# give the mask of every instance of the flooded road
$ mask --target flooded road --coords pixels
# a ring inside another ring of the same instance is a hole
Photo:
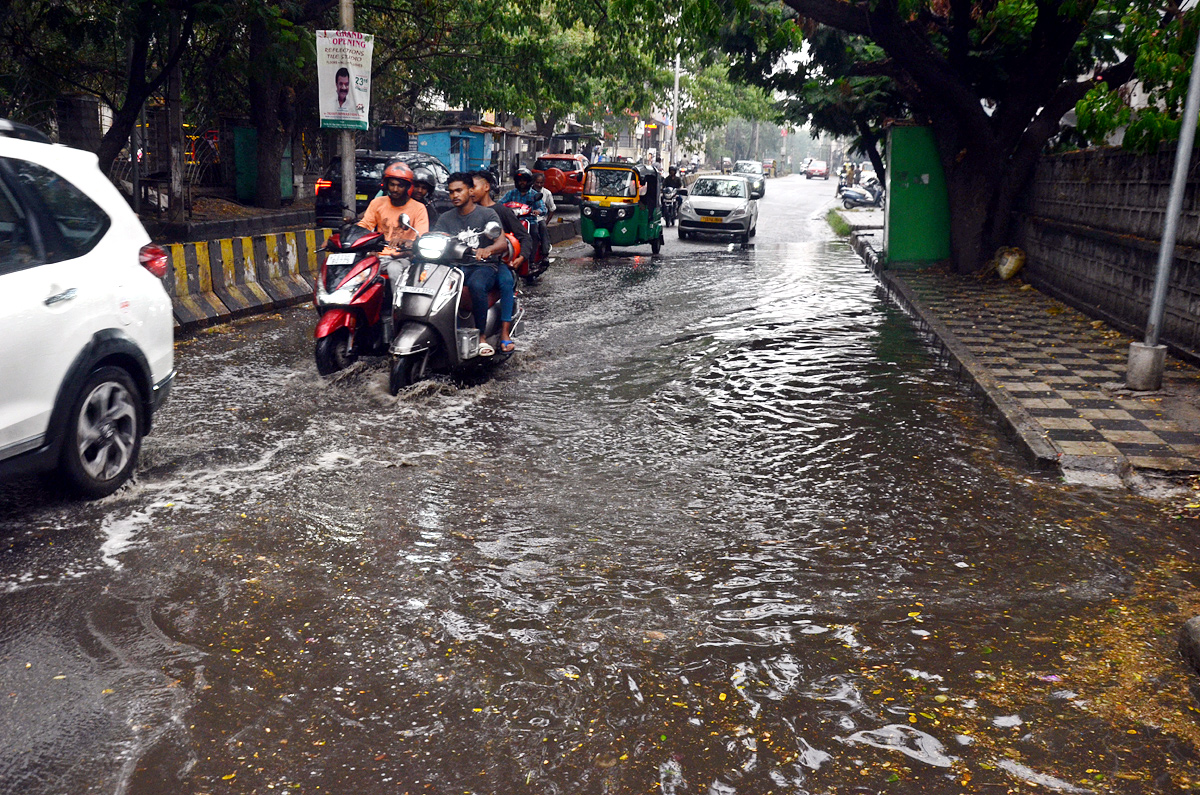
[[[576,246],[527,295],[530,327],[514,360],[476,384],[427,383],[390,398],[383,366],[363,366],[332,384],[317,377],[311,354],[312,311],[300,309],[203,333],[178,345],[179,386],[144,448],[138,483],[99,504],[71,504],[30,480],[0,490],[0,736],[0,791],[7,793],[583,793],[1178,792],[1199,781],[1194,704],[1170,634],[1196,603],[1195,524],[1175,522],[1153,502],[1071,487],[1029,470],[850,251],[819,219],[833,182],[770,180],[754,250],[669,236],[661,258],[643,251],[597,263]]]

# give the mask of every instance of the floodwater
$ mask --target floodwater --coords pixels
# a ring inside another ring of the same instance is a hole
[[[1194,528],[1131,496],[1072,488],[1030,471],[846,246],[809,218],[832,186],[772,180],[762,223],[804,207],[803,220],[764,226],[754,250],[669,239],[663,257],[621,256],[598,263],[577,247],[526,295],[532,321],[517,358],[483,379],[422,384],[393,399],[377,364],[324,383],[311,363],[312,312],[299,309],[202,334],[179,345],[180,384],[144,450],[137,484],[98,504],[75,505],[29,481],[0,492],[0,737],[0,791],[8,793],[583,793],[1180,792],[1198,775],[1187,679],[1162,628],[1179,625],[1195,589]]]

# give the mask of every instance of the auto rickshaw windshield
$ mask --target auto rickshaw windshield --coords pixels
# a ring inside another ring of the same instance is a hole
[[[638,189],[635,174],[632,170],[624,169],[593,169],[588,170],[583,193],[587,195],[628,198],[634,198],[638,196]]]

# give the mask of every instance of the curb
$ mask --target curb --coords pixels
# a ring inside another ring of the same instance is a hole
[[[960,373],[979,391],[986,402],[998,415],[1007,434],[1016,442],[1029,463],[1039,470],[1056,470],[1060,468],[1060,454],[1023,407],[1005,393],[972,353],[963,346],[949,330],[912,292],[907,284],[885,269],[884,263],[872,246],[857,233],[852,233],[850,238],[853,248],[880,282],[890,300],[916,319],[920,329],[938,342],[949,360],[953,361]]]
[[[317,251],[333,230],[322,229],[174,244],[168,246],[171,266],[163,282],[172,300],[176,328],[185,332],[246,315],[300,303],[311,298],[319,265]]]

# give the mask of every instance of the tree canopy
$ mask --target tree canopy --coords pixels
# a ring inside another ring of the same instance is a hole
[[[1146,0],[784,0],[782,5],[754,0],[719,0],[727,18],[722,31],[722,45],[735,57],[739,76],[787,94],[788,113],[832,132],[840,132],[864,117],[873,123],[872,130],[895,115],[906,115],[932,128],[946,175],[952,207],[952,254],[959,269],[974,270],[1005,238],[1012,209],[1046,143],[1059,133],[1061,118],[1089,96],[1097,108],[1111,91],[1132,81],[1136,66],[1152,82],[1156,73],[1166,78],[1182,53],[1144,63],[1145,40],[1180,15],[1177,8],[1163,8]],[[1091,133],[1100,134],[1105,123],[1093,114]],[[803,36],[808,49],[796,48],[796,35]]]

